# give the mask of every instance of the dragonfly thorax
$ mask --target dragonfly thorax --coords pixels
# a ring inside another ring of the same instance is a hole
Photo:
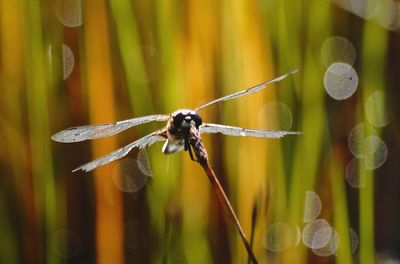
[[[172,113],[168,122],[167,127],[167,140],[164,145],[162,150],[164,154],[170,154],[179,151],[183,149],[188,151],[188,140],[190,128],[194,126],[197,130],[202,123],[202,119],[197,112],[189,109],[181,109]]]
[[[190,128],[193,124],[197,129],[202,124],[202,120],[198,113],[195,111],[187,109],[176,110],[171,116],[172,118],[172,123],[175,129]]]

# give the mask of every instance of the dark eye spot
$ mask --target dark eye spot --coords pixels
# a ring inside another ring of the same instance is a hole
[[[194,121],[197,128],[202,124],[202,120],[200,116],[195,112],[191,112],[190,114],[193,121]]]
[[[185,115],[181,112],[179,113],[178,113],[174,116],[173,117],[173,124],[175,128],[180,128],[183,121],[185,117]]]

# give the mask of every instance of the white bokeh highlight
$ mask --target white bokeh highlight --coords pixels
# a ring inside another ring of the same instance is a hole
[[[321,49],[321,59],[324,65],[328,67],[333,63],[337,62],[341,62],[346,63],[353,66],[356,58],[356,52],[354,47],[352,43],[347,39],[343,37],[339,36],[333,36],[326,39],[323,43]]]
[[[137,165],[140,171],[145,175],[151,177],[153,176],[153,172],[152,172],[148,157],[147,152],[147,148],[143,148],[138,152],[137,159]]]
[[[60,23],[67,27],[78,27],[82,25],[83,24],[82,5],[82,0],[56,0],[55,3],[55,12],[58,19]]]
[[[310,222],[304,227],[302,235],[302,240],[304,245],[309,248],[314,249],[319,249],[327,245],[329,242],[332,235],[332,229],[329,224],[325,219],[318,219]]]
[[[321,212],[322,207],[322,203],[318,195],[313,191],[308,191],[306,192],[304,210],[303,220],[306,224],[307,223],[317,218]]]
[[[365,173],[360,173],[360,169],[362,170],[364,167],[363,158],[359,158],[355,157],[347,164],[346,169],[346,180],[349,185],[354,188],[360,188],[365,187],[366,180],[365,177]]]
[[[311,250],[317,255],[323,257],[327,257],[335,254],[337,251],[339,247],[340,242],[340,238],[338,232],[334,229],[332,227],[332,234],[329,241],[325,246],[321,248],[316,248]]]
[[[337,100],[344,100],[348,98],[354,94],[357,88],[358,84],[358,76],[356,72],[350,65],[345,63],[338,62],[330,65],[326,71],[324,77],[324,86],[327,93],[333,98]]]
[[[378,169],[380,167],[386,162],[388,155],[388,149],[385,142],[380,138],[377,136],[373,135],[366,138],[365,143],[365,155],[364,159],[365,163],[365,169],[370,170]]]
[[[350,233],[351,247],[351,251],[353,255],[357,250],[359,245],[359,239],[358,235],[353,228],[350,228]]]
[[[373,126],[378,127],[383,127],[390,123],[389,122],[388,114],[386,104],[386,96],[385,92],[381,91],[376,91],[370,95],[367,100],[365,106],[365,113],[368,120]]]
[[[272,252],[281,252],[289,248],[296,240],[296,232],[289,224],[281,222],[277,222],[270,225],[266,231],[264,237],[263,244],[265,248]]]
[[[285,131],[289,130],[292,126],[293,121],[292,112],[290,108],[285,104],[281,102],[277,101],[270,101],[263,106],[260,111],[258,115],[258,125],[264,129],[271,130],[281,130]]]
[[[75,61],[74,55],[70,47],[64,44],[62,45],[63,59],[63,79],[65,80],[69,77],[73,70],[74,69]]]
[[[351,153],[356,157],[360,157],[364,156],[365,152],[365,141],[368,136],[375,135],[377,134],[376,130],[371,128],[367,128],[367,126],[363,123],[358,123],[350,132],[348,138],[348,146]]]
[[[138,191],[142,189],[146,184],[149,177],[141,172],[138,167],[138,163],[135,159],[128,158],[121,160],[115,162],[116,166],[114,168],[112,177],[114,185],[121,191],[129,193],[133,193]]]

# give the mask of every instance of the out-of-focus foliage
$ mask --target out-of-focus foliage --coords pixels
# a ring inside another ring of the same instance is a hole
[[[400,264],[399,229],[399,133],[398,112],[400,73],[400,3],[392,0],[228,1],[202,1],[58,0],[52,1],[24,0],[0,1],[0,263],[247,263],[246,252],[232,224],[226,216],[200,167],[183,152],[168,156],[161,154],[161,144],[157,143],[143,152],[133,151],[125,159],[88,173],[70,171],[82,164],[114,150],[162,126],[159,122],[140,126],[110,138],[72,144],[61,144],[49,140],[52,134],[71,126],[109,122],[158,113],[169,113],[180,108],[193,108],[215,98],[247,88],[294,69],[300,72],[261,92],[209,107],[200,112],[204,121],[244,127],[302,131],[302,135],[286,137],[280,140],[207,135],[203,138],[213,166],[225,189],[248,237],[252,237],[254,252],[261,263],[379,263],[390,260]]]

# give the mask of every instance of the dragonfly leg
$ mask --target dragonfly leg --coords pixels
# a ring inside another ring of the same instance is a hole
[[[192,146],[190,144],[189,146],[189,154],[192,161],[198,162],[199,161],[195,158],[194,157],[192,150]]]
[[[189,152],[189,157],[190,155],[191,160],[197,162],[198,160],[194,158],[193,151],[192,153],[192,148],[189,138],[185,138],[184,143],[184,150]]]

